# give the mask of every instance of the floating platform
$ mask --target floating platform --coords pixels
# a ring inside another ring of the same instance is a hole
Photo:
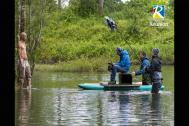
[[[98,83],[87,83],[79,84],[78,86],[83,89],[88,90],[135,90],[150,91],[152,89],[152,85],[142,85],[142,82],[133,82],[133,84],[115,84],[111,85],[107,83],[109,82],[102,82]],[[160,90],[163,90],[164,88],[163,84]]]

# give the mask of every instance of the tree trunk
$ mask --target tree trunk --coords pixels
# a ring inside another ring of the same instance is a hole
[[[15,68],[16,72],[16,76],[15,74],[16,78],[15,80],[17,85],[19,82],[19,68],[18,64],[19,66],[18,57],[18,50],[17,45],[18,47],[18,42],[19,38],[17,36],[16,38],[16,45],[15,43],[16,51],[16,57],[15,62],[16,70]],[[18,22],[15,23],[18,23],[16,34],[19,33],[20,31],[20,24],[21,20],[20,22],[21,13],[20,15],[21,11],[20,7],[21,9],[21,3],[20,5],[21,1],[19,0],[18,1],[17,5],[18,3]],[[16,36],[18,35],[14,35]]]
[[[19,18],[20,16],[19,23],[19,33],[18,34],[22,33],[20,32],[25,32],[26,30],[26,1],[24,0],[20,0],[20,9],[19,7],[20,11],[20,15]],[[24,87],[26,87],[26,82],[27,82],[25,77],[24,82],[23,88]],[[19,73],[18,78],[20,81],[20,75]],[[19,71],[19,65],[17,66],[18,68]]]
[[[99,0],[99,15],[102,16],[103,16],[103,8],[104,0]]]
[[[61,0],[58,0],[58,6],[60,10],[61,8]]]
[[[26,22],[25,24],[26,15],[25,12],[26,14],[25,9],[25,0],[21,0],[21,5],[20,18],[20,32],[24,32],[25,30],[25,26]]]
[[[21,1],[19,0],[18,3],[18,28],[16,32],[17,33],[21,32],[20,31],[21,19]]]
[[[28,27],[27,40],[29,47],[31,47],[31,30],[30,26],[31,28],[30,24],[31,20],[30,21],[31,17],[31,0],[28,0],[28,18],[27,16],[28,21],[27,19],[28,23],[27,25]],[[29,49],[29,54],[31,52]]]
[[[36,35],[34,39],[31,47],[30,48],[31,52],[30,50],[31,60],[30,64],[31,68],[31,74],[33,75],[34,70],[35,66],[35,56],[34,55],[36,54],[34,54],[37,47],[38,47],[41,40],[40,41],[41,37],[41,34],[43,26],[43,21],[44,23],[43,19],[44,21],[44,11],[46,3],[46,0],[41,0],[41,10],[40,15],[41,13],[40,20],[39,33]]]

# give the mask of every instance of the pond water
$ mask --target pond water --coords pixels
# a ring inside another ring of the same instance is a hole
[[[28,91],[24,89],[22,90],[16,90],[15,101],[16,106],[15,107],[15,120],[16,126],[85,126],[120,126],[147,126],[151,125],[156,126],[174,126],[174,66],[163,66],[162,73],[164,78],[163,82],[165,86],[165,90],[160,92],[158,95],[153,95],[148,91],[103,91],[81,90],[76,86],[80,83],[90,82],[109,81],[109,73],[77,73],[43,72],[35,71],[32,80],[32,90]],[[142,77],[136,77],[133,81],[140,81]]]

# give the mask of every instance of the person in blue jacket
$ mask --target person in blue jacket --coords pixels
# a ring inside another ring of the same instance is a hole
[[[120,57],[120,58],[119,62],[115,63],[112,64],[111,73],[110,82],[107,84],[116,84],[115,77],[116,77],[116,73],[119,72],[125,73],[129,73],[130,65],[130,60],[129,53],[125,50],[121,49],[123,48],[117,47],[116,50],[117,55],[121,56]]]
[[[147,54],[143,51],[139,51],[141,52],[139,54],[141,63],[140,64],[140,69],[134,72],[132,72],[132,75],[135,76],[142,75],[142,85],[147,85],[151,84],[151,80],[150,73],[149,73],[144,70],[150,66],[150,62],[146,55]]]

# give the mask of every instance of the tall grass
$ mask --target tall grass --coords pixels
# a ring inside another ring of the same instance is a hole
[[[75,60],[65,62],[61,62],[53,64],[36,64],[35,71],[46,71],[63,72],[107,72],[107,67],[109,62],[117,62],[119,58],[120,57],[116,56],[114,57],[108,57],[110,58],[105,57],[91,58],[92,59],[83,58]],[[139,68],[139,60],[131,60],[131,68],[136,70],[137,69]]]
[[[133,20],[129,19],[117,19],[116,21],[118,25],[118,32],[111,32],[109,28],[103,23],[103,18],[91,17],[83,19],[79,18],[76,22],[66,22],[63,20],[58,20],[54,19],[55,17],[46,22],[46,26],[43,30],[42,35],[40,48],[38,48],[37,55],[36,63],[59,63],[64,66],[64,70],[69,69],[73,69],[70,71],[77,71],[77,69],[89,71],[93,71],[99,68],[93,66],[98,66],[95,59],[101,59],[98,57],[105,57],[102,59],[106,59],[114,54],[115,54],[115,47],[120,46],[128,50],[132,62],[139,63],[136,54],[141,50],[145,51],[150,59],[152,48],[160,48],[160,58],[161,56],[164,64],[173,64],[174,60],[174,22],[170,19],[166,19],[169,23],[169,27],[161,28],[156,28],[144,25],[149,22],[145,19],[137,19],[137,23],[133,25]],[[128,46],[130,45],[133,49],[133,50]],[[72,66],[68,64],[73,64]],[[85,68],[82,66],[85,65]]]
[[[60,62],[55,64],[37,64],[35,68],[36,71],[48,71],[65,72],[103,72],[107,71],[107,65],[109,61],[107,58],[100,57],[102,58],[95,58],[89,59],[83,58],[71,61],[64,62]]]

